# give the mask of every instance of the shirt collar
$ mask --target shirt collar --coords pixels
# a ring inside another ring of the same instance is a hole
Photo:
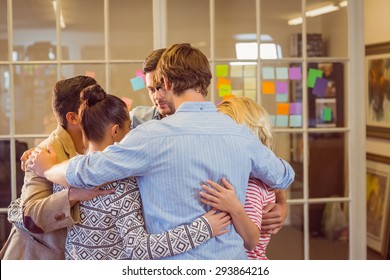
[[[179,107],[176,111],[176,113],[181,112],[217,112],[217,109],[214,103],[210,102],[206,102],[202,101],[204,102],[185,102],[179,106]]]

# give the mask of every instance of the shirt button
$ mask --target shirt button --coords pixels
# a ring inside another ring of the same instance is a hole
[[[55,220],[59,221],[64,219],[65,218],[65,214],[63,213],[55,215]]]

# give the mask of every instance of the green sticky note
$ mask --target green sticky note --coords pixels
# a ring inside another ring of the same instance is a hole
[[[216,65],[216,76],[219,77],[227,77],[228,75],[229,69],[228,65]]]
[[[323,110],[323,117],[324,121],[331,121],[332,109],[328,107],[325,107]]]
[[[232,91],[231,89],[231,85],[227,84],[222,84],[221,86],[220,84],[219,91],[219,96],[222,96],[220,97],[231,95]]]
[[[317,77],[319,77],[321,78],[323,74],[323,72],[322,70],[310,68],[309,71],[307,81],[307,86],[310,88],[314,88]]]

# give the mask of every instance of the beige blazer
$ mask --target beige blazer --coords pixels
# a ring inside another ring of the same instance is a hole
[[[65,243],[67,231],[67,227],[79,222],[79,204],[71,208],[69,203],[67,190],[53,194],[53,187],[52,183],[44,178],[37,176],[32,170],[26,170],[21,197],[21,208],[16,210],[22,211],[22,219],[21,223],[14,223],[8,239],[0,252],[1,259],[42,259],[46,260],[55,259],[65,259]],[[56,153],[59,161],[63,161],[77,155],[72,139],[65,129],[58,125],[56,130],[52,132],[50,136],[42,142],[39,146],[46,148],[49,144]],[[8,217],[10,222],[14,222],[12,217]],[[9,213],[16,212],[15,209],[11,210]],[[17,225],[22,223],[25,228]]]

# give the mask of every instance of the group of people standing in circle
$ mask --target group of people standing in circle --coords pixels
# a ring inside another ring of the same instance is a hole
[[[11,233],[0,254],[2,259],[243,259],[266,259],[266,248],[272,233],[276,233],[282,226],[287,214],[287,208],[284,190],[294,181],[294,172],[289,164],[272,152],[273,139],[270,120],[264,108],[249,98],[236,97],[223,101],[218,105],[205,101],[212,76],[207,58],[203,53],[189,44],[184,43],[153,51],[144,62],[143,67],[146,83],[153,106],[138,106],[129,113],[125,103],[118,97],[109,94],[91,77],[79,76],[57,82],[53,91],[53,109],[58,121],[57,129],[35,149],[25,153],[25,180],[21,197],[11,203],[8,217],[13,226]]]

